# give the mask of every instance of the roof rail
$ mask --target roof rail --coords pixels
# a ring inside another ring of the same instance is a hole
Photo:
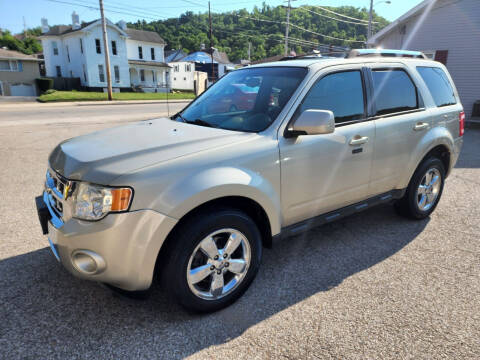
[[[401,57],[416,58],[429,59],[422,52],[418,51],[401,50],[387,49],[352,49],[347,56],[347,58],[352,58],[361,56],[366,57]]]

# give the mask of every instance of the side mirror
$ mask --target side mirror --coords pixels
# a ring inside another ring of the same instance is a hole
[[[293,124],[288,130],[291,136],[305,135],[309,135],[326,134],[333,133],[335,128],[335,124],[334,115],[332,111],[326,110],[322,110],[308,109],[303,112],[295,121]]]

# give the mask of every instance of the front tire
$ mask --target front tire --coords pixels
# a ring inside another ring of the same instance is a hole
[[[257,274],[260,265],[262,253],[261,235],[255,223],[243,212],[233,209],[224,209],[214,212],[203,212],[185,221],[174,235],[166,259],[167,263],[163,272],[164,286],[169,294],[173,295],[174,299],[187,309],[199,312],[209,312],[216,311],[229,305],[243,295]]]
[[[445,176],[445,169],[442,161],[435,157],[429,157],[420,164],[412,177],[405,194],[403,198],[397,201],[395,208],[400,215],[413,219],[420,220],[429,216],[435,209],[441,197],[443,191]]]

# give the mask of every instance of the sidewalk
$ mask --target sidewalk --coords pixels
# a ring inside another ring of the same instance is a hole
[[[125,100],[103,101],[76,101],[54,102],[43,103],[36,101],[36,97],[14,97],[19,99],[12,99],[4,100],[4,98],[12,98],[10,97],[0,97],[0,107],[4,108],[9,107],[37,107],[41,108],[69,106],[97,106],[120,105],[128,105],[151,104],[159,104],[188,103],[192,101],[192,99],[181,99],[165,100]]]

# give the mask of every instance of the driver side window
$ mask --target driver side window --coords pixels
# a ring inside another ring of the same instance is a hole
[[[363,119],[365,114],[365,109],[363,85],[361,72],[358,70],[353,71],[349,71],[334,73],[325,76],[316,82],[312,87],[300,106],[299,110],[299,114],[308,109],[327,110],[332,111],[335,117],[335,123],[338,124]]]

